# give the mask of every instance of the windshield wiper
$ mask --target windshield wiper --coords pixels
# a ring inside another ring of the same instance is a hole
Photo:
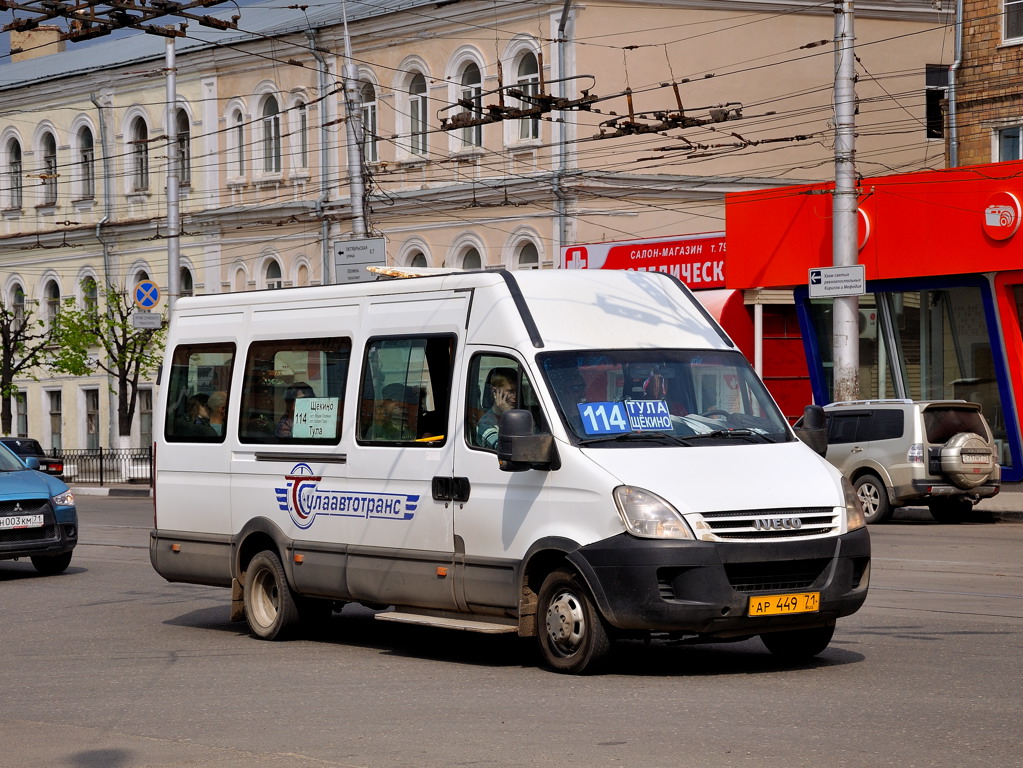
[[[765,435],[747,428],[736,428],[734,429],[722,429],[716,430],[706,433],[700,433],[685,437],[688,440],[692,440],[706,438],[728,438],[732,437],[753,438],[758,438],[766,442],[774,442]]]

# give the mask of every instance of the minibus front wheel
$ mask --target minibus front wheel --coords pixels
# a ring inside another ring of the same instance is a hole
[[[276,553],[265,549],[252,558],[246,571],[244,585],[244,599],[246,619],[252,633],[259,638],[268,640],[283,639],[296,626],[299,616],[296,599],[290,588],[282,565]]]
[[[575,674],[581,674],[594,671],[606,657],[611,647],[611,641],[600,614],[581,579],[571,571],[557,570],[546,577],[538,595],[538,639],[545,662],[556,671]]]

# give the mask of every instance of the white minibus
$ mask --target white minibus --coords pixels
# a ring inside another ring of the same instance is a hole
[[[151,537],[151,562],[164,579],[231,588],[233,612],[258,638],[280,639],[350,602],[373,606],[382,620],[537,637],[544,662],[558,671],[579,673],[597,670],[618,637],[729,641],[759,636],[769,651],[792,660],[815,656],[830,644],[837,619],[857,611],[867,595],[871,546],[859,506],[847,480],[795,435],[746,359],[682,283],[661,273],[565,270],[463,272],[362,283],[180,298],[172,314],[156,417],[155,525]]]

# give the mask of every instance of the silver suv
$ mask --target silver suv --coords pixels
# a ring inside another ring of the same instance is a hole
[[[1000,471],[998,450],[979,404],[958,401],[864,400],[833,403],[824,407],[827,423],[827,460],[839,469],[854,485],[868,523],[881,522],[889,517],[895,508],[913,503],[926,504],[935,520],[942,522],[959,522],[967,518],[975,503],[983,498],[993,496],[1000,491]]]

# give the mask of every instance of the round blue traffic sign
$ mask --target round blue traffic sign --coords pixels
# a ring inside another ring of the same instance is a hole
[[[142,280],[135,286],[134,295],[134,302],[140,309],[152,309],[158,304],[160,297],[159,288],[152,280]]]

